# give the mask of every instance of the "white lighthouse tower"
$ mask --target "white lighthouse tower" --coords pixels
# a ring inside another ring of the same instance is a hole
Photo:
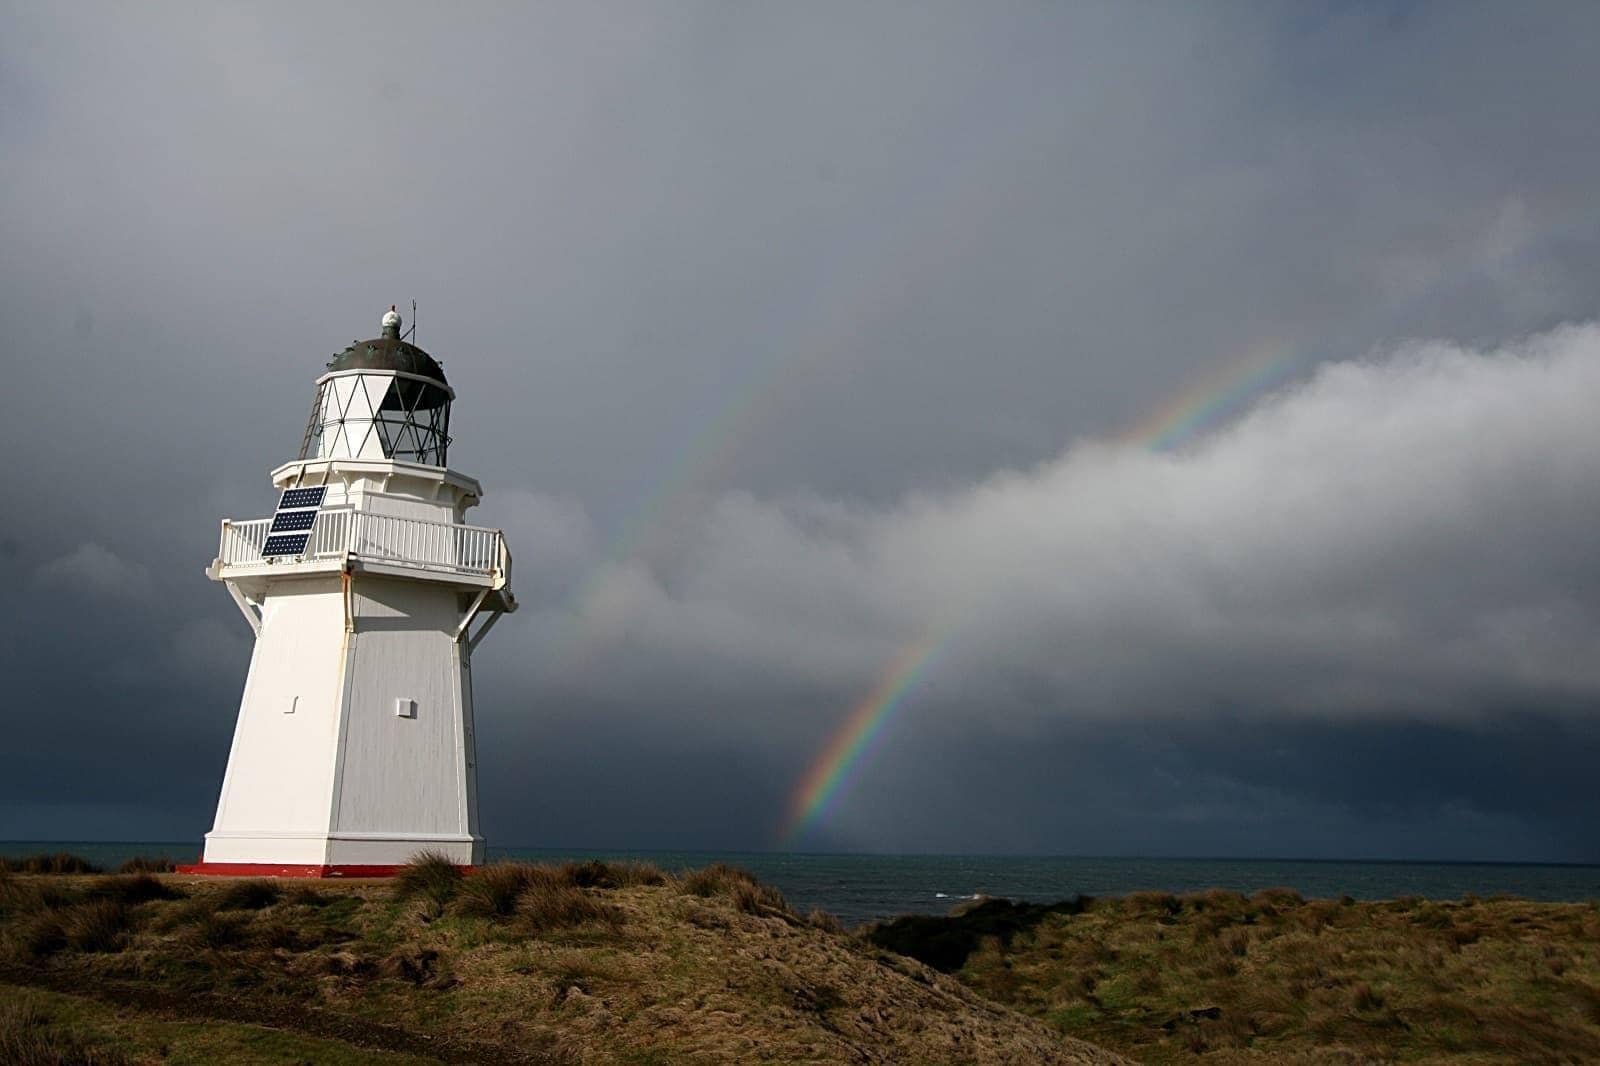
[[[449,417],[453,393],[438,362],[402,337],[400,316],[391,307],[379,338],[355,343],[331,360],[317,383],[316,397],[298,458],[271,471],[280,499],[272,518],[222,522],[220,550],[206,574],[224,584],[255,633],[255,643],[213,828],[206,836],[203,859],[187,873],[350,876],[385,874],[422,851],[441,852],[462,866],[482,863],[484,851],[477,810],[471,655],[500,614],[514,610],[508,554],[501,531],[463,524],[463,516],[483,495],[478,482],[448,467]]]

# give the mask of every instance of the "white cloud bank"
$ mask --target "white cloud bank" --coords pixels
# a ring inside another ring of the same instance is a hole
[[[1266,398],[1241,420],[1175,454],[1086,440],[1034,470],[999,472],[976,486],[906,497],[891,509],[867,510],[815,499],[768,500],[733,492],[713,500],[667,550],[597,566],[576,618],[547,599],[522,634],[540,652],[524,659],[541,679],[625,699],[750,703],[734,717],[767,728],[763,692],[807,693],[822,714],[861,693],[904,645],[931,630],[951,634],[926,687],[950,713],[1000,717],[1225,711],[1444,714],[1563,708],[1600,690],[1600,557],[1594,542],[1600,506],[1600,325],[1559,329],[1489,353],[1434,342],[1319,369],[1303,383]],[[588,523],[551,504],[563,563],[585,555],[573,539]],[[718,693],[697,689],[698,679],[716,676]]]

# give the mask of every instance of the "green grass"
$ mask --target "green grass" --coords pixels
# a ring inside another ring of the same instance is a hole
[[[1153,893],[1043,907],[990,901],[948,918],[904,919],[871,930],[869,938],[951,972],[975,990],[1082,1038],[1150,1062],[1274,1060],[1517,1063],[1540,1061],[1600,1061],[1600,906],[1538,903],[1511,899],[1446,901],[1410,899],[1368,903],[1304,899],[1282,888],[1245,897],[1218,891],[1184,897]]]
[[[200,1022],[163,1019],[113,1007],[82,996],[0,984],[0,1061],[15,1066],[130,1066],[135,1062],[159,1061],[177,1066],[213,1066],[218,1062],[276,1064],[418,1066],[438,1060],[367,1048],[263,1026],[214,1020]]]

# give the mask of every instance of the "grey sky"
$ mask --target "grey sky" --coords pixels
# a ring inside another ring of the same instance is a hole
[[[493,842],[586,846],[776,846],[795,784],[837,725],[909,644],[938,646],[830,816],[798,839],[814,848],[1600,859],[1587,784],[1600,747],[1595,485],[1600,391],[1600,158],[1590,69],[1600,14],[1587,5],[683,5],[436,8],[289,5],[225,10],[9,5],[0,10],[0,317],[7,386],[0,536],[0,663],[13,697],[0,784],[0,836],[198,837],[209,823],[250,645],[228,598],[203,577],[220,517],[264,515],[274,499],[264,471],[294,454],[321,363],[396,303],[420,302],[418,341],[443,361],[458,393],[451,460],[487,485],[479,520],[508,529],[525,609],[501,625],[476,659],[485,822]],[[1185,397],[1226,399],[1167,451],[1144,446]]]

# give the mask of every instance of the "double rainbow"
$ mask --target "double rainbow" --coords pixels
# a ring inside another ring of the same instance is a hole
[[[852,712],[830,737],[793,788],[781,841],[783,848],[791,848],[834,811],[881,743],[884,730],[948,642],[954,628],[947,626],[938,631],[925,633],[899,651],[886,665]],[[1122,442],[1157,452],[1173,450],[1236,414],[1270,388],[1286,379],[1298,362],[1296,351],[1279,344],[1262,341],[1205,378],[1199,379],[1119,437]]]

